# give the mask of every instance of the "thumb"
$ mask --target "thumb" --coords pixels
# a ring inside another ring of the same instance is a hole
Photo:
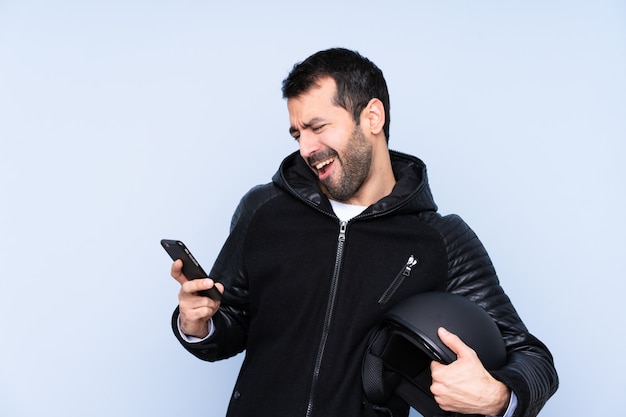
[[[182,272],[182,268],[183,264],[181,260],[179,259],[178,259],[172,264],[171,269],[171,276],[178,282],[182,285],[183,284],[187,281],[187,279]]]
[[[459,357],[465,356],[467,354],[468,350],[471,351],[471,348],[464,343],[457,335],[449,331],[443,327],[438,327],[438,335],[442,342]]]

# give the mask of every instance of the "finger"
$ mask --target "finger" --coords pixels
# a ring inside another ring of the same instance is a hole
[[[200,291],[204,290],[208,290],[214,286],[214,282],[209,278],[202,278],[204,279],[189,280],[182,283],[181,291],[190,294],[194,294]]]
[[[187,279],[182,272],[182,268],[183,264],[181,260],[179,259],[172,264],[171,269],[171,276],[178,282],[182,285],[189,280],[187,280]]]
[[[214,302],[219,306],[220,302],[213,300],[209,297],[202,295],[197,294],[201,291],[208,290],[215,287],[222,295],[224,291],[224,287],[221,283],[216,283],[210,278],[205,278],[203,279],[190,280],[183,283],[181,287],[180,294],[181,296],[186,297],[190,296],[194,297],[198,297],[204,299],[209,299]]]
[[[455,334],[442,327],[438,327],[438,335],[442,342],[459,357],[465,356],[474,351],[467,345]]]
[[[435,360],[436,361],[431,361],[430,365],[431,375],[433,378],[434,381],[435,379],[435,375],[437,375],[439,371],[443,370],[447,367],[443,364]]]

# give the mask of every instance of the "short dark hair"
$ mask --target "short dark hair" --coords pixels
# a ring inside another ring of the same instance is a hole
[[[298,97],[318,85],[319,80],[326,77],[330,77],[336,82],[337,90],[335,104],[351,112],[356,123],[358,126],[360,119],[360,114],[372,98],[377,98],[382,102],[385,110],[385,122],[383,128],[387,143],[389,139],[390,109],[388,88],[382,72],[375,64],[355,51],[342,48],[332,48],[315,53],[302,62],[295,64],[288,76],[283,80],[282,87],[283,99]]]

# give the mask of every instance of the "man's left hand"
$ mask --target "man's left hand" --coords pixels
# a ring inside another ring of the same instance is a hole
[[[465,414],[477,414],[489,416],[502,416],[506,410],[511,396],[509,389],[501,382],[492,377],[482,364],[475,351],[464,343],[459,337],[443,328],[439,328],[438,334],[442,342],[452,350],[457,356],[457,360],[448,365],[433,361],[431,365],[432,384],[430,389],[441,409],[447,411]]]

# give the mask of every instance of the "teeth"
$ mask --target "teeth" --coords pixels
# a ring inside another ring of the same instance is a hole
[[[316,165],[315,164],[315,168],[319,170],[320,169],[334,161],[334,158],[332,158],[321,162]]]

